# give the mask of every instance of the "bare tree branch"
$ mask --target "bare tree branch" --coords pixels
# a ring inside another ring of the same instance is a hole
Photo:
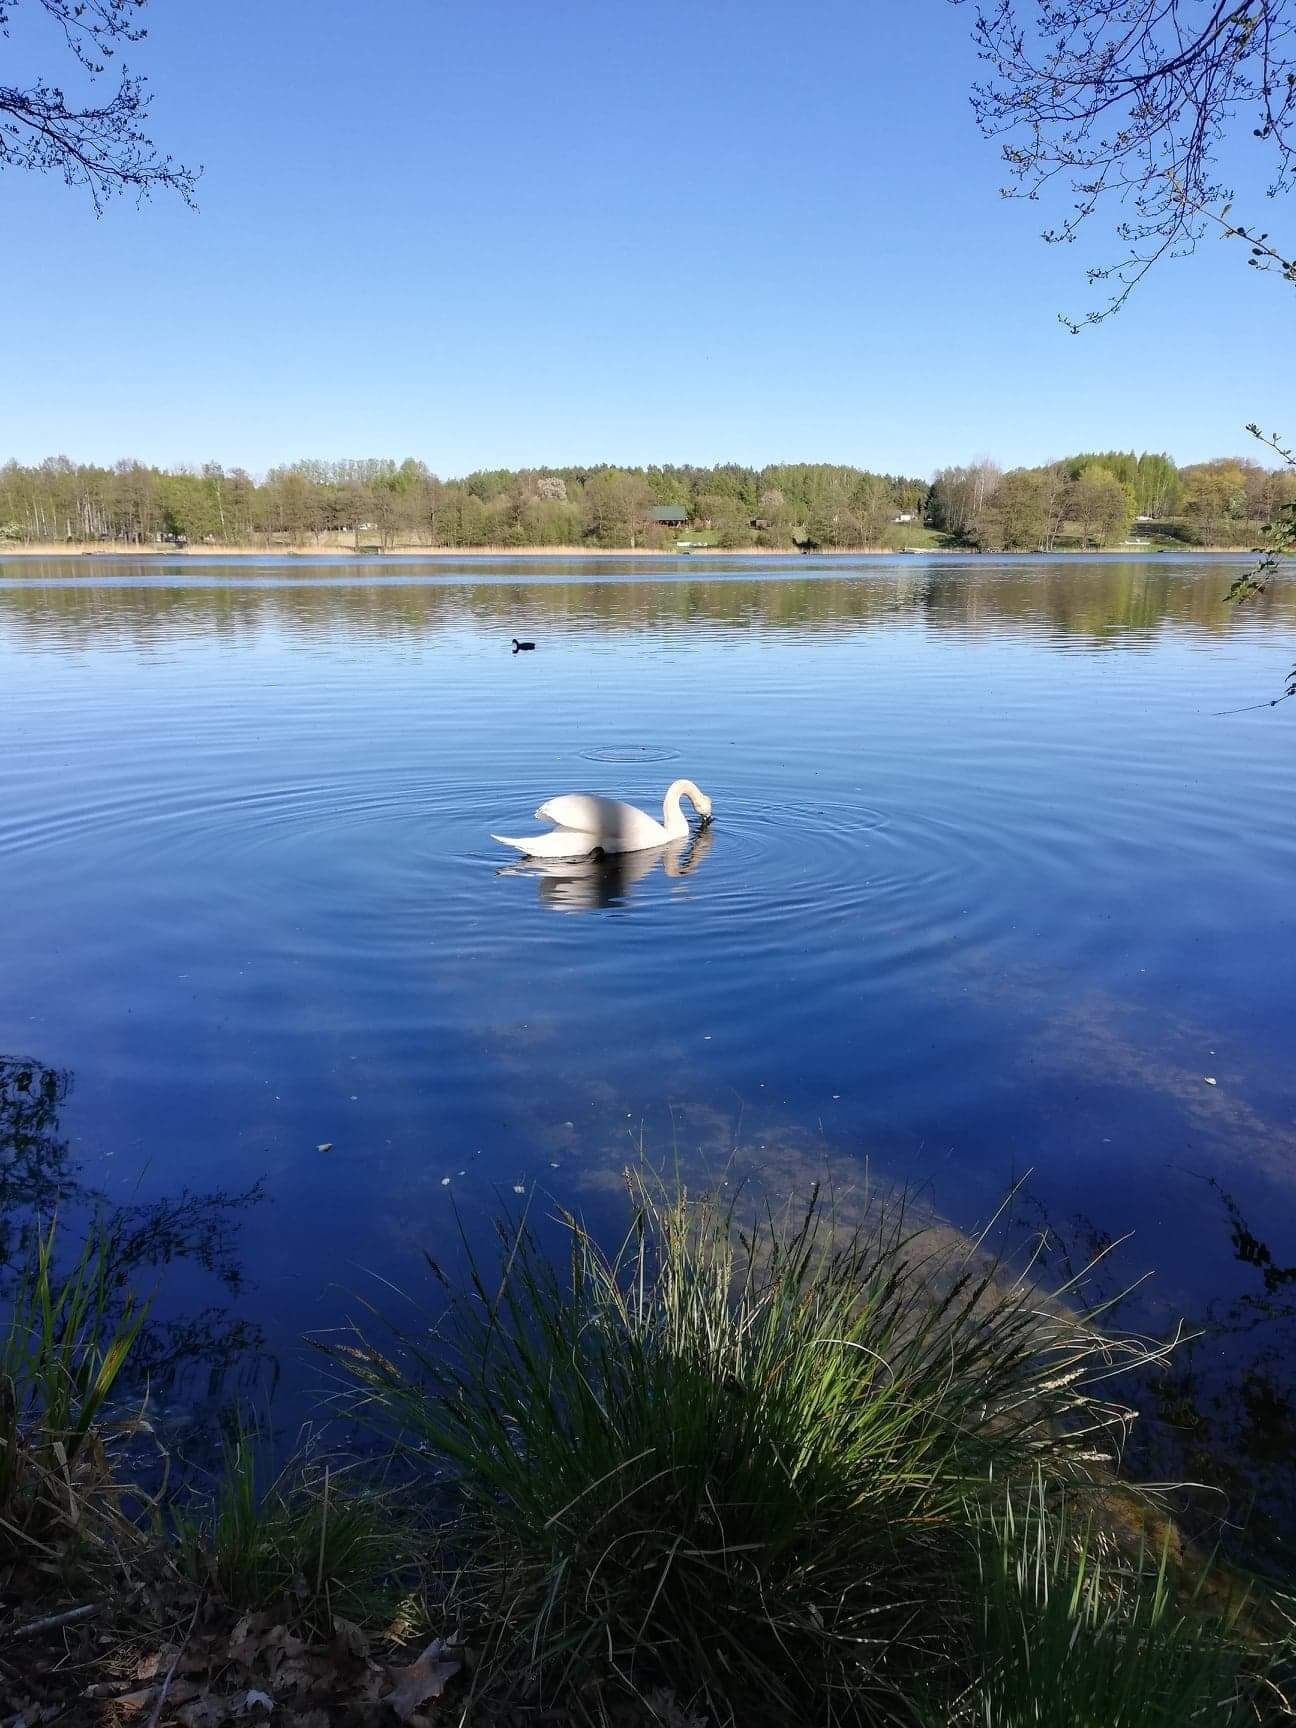
[[[68,185],[86,188],[97,213],[113,195],[132,188],[141,199],[159,187],[176,192],[192,207],[198,173],[159,151],[144,126],[151,99],[146,80],[123,64],[118,68],[116,89],[103,100],[71,100],[60,86],[40,76],[22,87],[0,83],[0,166],[60,174]],[[92,81],[104,76],[121,47],[142,42],[147,34],[139,19],[147,0],[31,0],[57,28],[77,68]],[[9,38],[11,21],[24,0],[0,0],[0,38]]]
[[[993,0],[976,8],[972,39],[991,73],[973,88],[973,111],[984,136],[1000,139],[1010,178],[1003,195],[1039,201],[1053,191],[1069,193],[1073,203],[1063,219],[1043,232],[1050,243],[1071,243],[1100,209],[1115,206],[1122,256],[1086,272],[1091,284],[1107,285],[1106,304],[1064,323],[1074,331],[1111,315],[1159,260],[1191,252],[1213,218],[1252,245],[1251,262],[1296,280],[1294,261],[1246,229],[1226,224],[1230,189],[1220,181],[1219,149],[1235,123],[1249,119],[1252,136],[1268,150],[1270,198],[1288,190],[1296,170],[1296,0]]]

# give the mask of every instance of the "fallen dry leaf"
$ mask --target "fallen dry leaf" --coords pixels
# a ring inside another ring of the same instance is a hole
[[[114,1697],[112,1701],[115,1708],[128,1714],[132,1714],[151,1704],[156,1695],[157,1687],[147,1686]]]
[[[334,1616],[333,1625],[337,1645],[340,1652],[362,1660],[367,1654],[368,1642],[364,1634],[357,1625],[339,1616]]]
[[[251,1667],[260,1650],[263,1637],[269,1622],[269,1615],[247,1613],[238,1621],[230,1635],[227,1648],[230,1659],[245,1667]]]
[[[267,1712],[273,1712],[276,1706],[274,1701],[266,1692],[255,1689],[249,1689],[241,1700],[234,1703],[233,1714],[238,1718],[258,1709],[263,1709]]]
[[[645,1701],[654,1721],[664,1728],[708,1728],[706,1718],[685,1710],[678,1702],[671,1688],[655,1688],[649,1692]]]
[[[443,1640],[435,1639],[412,1664],[402,1667],[389,1668],[388,1673],[393,1682],[393,1689],[384,1700],[402,1722],[409,1723],[419,1717],[421,1706],[430,1700],[440,1698],[449,1680],[461,1670],[461,1660],[448,1656],[448,1647]]]
[[[218,1728],[228,1720],[232,1713],[230,1699],[205,1693],[175,1710],[175,1720],[182,1724],[182,1728]]]
[[[272,1674],[277,1672],[287,1663],[296,1661],[307,1653],[308,1647],[305,1642],[291,1633],[285,1625],[280,1624],[270,1627],[261,1640],[259,1653],[268,1657]]]
[[[32,1704],[18,1713],[15,1717],[6,1719],[6,1728],[38,1728],[39,1724],[55,1720],[62,1712],[58,1705],[36,1705]]]
[[[316,1693],[332,1694],[338,1689],[339,1674],[335,1652],[327,1647],[318,1650],[305,1650],[300,1654],[287,1658],[275,1666],[273,1673],[273,1684],[277,1692]]]
[[[370,1661],[360,1676],[352,1682],[349,1688],[349,1699],[355,1706],[377,1707],[388,1682],[386,1672]]]

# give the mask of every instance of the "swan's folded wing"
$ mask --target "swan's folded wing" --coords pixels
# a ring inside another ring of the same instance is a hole
[[[551,822],[560,827],[597,834],[604,832],[614,826],[617,812],[624,808],[615,801],[589,793],[571,793],[550,798],[535,811],[536,819]]]
[[[528,836],[514,837],[492,834],[490,838],[516,849],[527,857],[566,859],[587,857],[599,847],[599,841],[593,833],[569,828],[556,828],[550,831]]]

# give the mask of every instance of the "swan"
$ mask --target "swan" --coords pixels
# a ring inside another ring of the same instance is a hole
[[[535,877],[539,901],[550,909],[565,912],[599,909],[626,904],[638,884],[660,866],[666,878],[680,879],[699,867],[713,845],[713,830],[705,823],[687,837],[660,847],[604,857],[595,853],[581,858],[517,859],[500,866],[498,874]]]
[[[712,801],[692,780],[680,779],[672,783],[664,797],[661,823],[628,803],[588,793],[570,793],[547,800],[535,812],[536,819],[554,824],[552,831],[520,837],[491,834],[491,838],[532,858],[581,858],[597,852],[610,855],[635,852],[663,846],[686,837],[691,832],[680,801],[687,796],[706,823],[712,817]]]

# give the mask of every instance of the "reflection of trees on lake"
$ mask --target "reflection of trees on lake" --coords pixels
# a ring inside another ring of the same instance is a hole
[[[1219,1484],[1230,1494],[1230,1516],[1244,1516],[1252,1504],[1256,1509],[1246,1536],[1262,1553],[1271,1541],[1275,1549],[1286,1548],[1296,1528],[1296,1267],[1279,1262],[1269,1245],[1254,1234],[1233,1196],[1212,1178],[1207,1180],[1217,1196],[1243,1282],[1234,1295],[1211,1302],[1200,1319],[1201,1333],[1177,1353],[1157,1388],[1159,1420],[1182,1450],[1186,1474]]]
[[[1216,1215],[1227,1232],[1240,1273],[1239,1287],[1183,1317],[1186,1336],[1164,1362],[1149,1373],[1135,1401],[1143,1412],[1129,1454],[1133,1469],[1148,1478],[1205,1485],[1224,1494],[1191,1492],[1179,1510],[1189,1524],[1259,1564],[1285,1554],[1296,1531],[1296,1265],[1282,1263],[1269,1244],[1255,1235],[1233,1195],[1212,1178],[1204,1178],[1220,1205]],[[1052,1267],[1060,1280],[1073,1278],[1085,1265],[1114,1246],[1113,1237],[1082,1214],[1059,1226],[1026,1190],[1019,1198],[1019,1222],[1046,1229],[1046,1245],[1041,1264]],[[1106,1261],[1091,1282],[1091,1295],[1115,1300],[1126,1324],[1138,1322],[1134,1298],[1120,1298],[1119,1273]]]
[[[263,1197],[260,1185],[240,1193],[217,1190],[120,1205],[81,1181],[59,1132],[59,1114],[71,1090],[71,1075],[30,1060],[0,1057],[0,1301],[24,1264],[36,1230],[47,1228],[57,1213],[65,1248],[74,1253],[76,1229],[95,1221],[105,1248],[110,1300],[123,1303],[129,1291],[147,1297],[167,1268],[183,1266],[200,1273],[219,1296],[175,1317],[154,1311],[139,1335],[129,1363],[129,1375],[165,1395],[183,1373],[205,1372],[208,1398],[225,1398],[251,1379],[259,1378],[266,1365],[260,1328],[234,1312],[233,1304],[245,1288],[235,1243],[239,1216]]]
[[[57,1134],[59,1110],[68,1093],[68,1075],[32,1062],[0,1057],[0,1267],[6,1267],[28,1250],[30,1221],[37,1215],[51,1215],[76,1186],[68,1170],[68,1146]]]
[[[934,569],[920,603],[930,623],[948,628],[1002,633],[1004,623],[1013,619],[1034,627],[1047,626],[1050,634],[1092,642],[1146,642],[1147,636],[1165,627],[1222,636],[1229,628],[1228,608],[1221,603],[1229,580],[1226,568],[1193,569],[1156,562],[1108,562],[1089,564],[997,565],[995,577],[977,581],[978,571]],[[1296,623],[1296,595],[1274,592],[1267,614],[1276,623]]]
[[[261,1327],[234,1312],[231,1304],[246,1288],[245,1276],[235,1252],[236,1219],[263,1196],[259,1185],[243,1192],[182,1193],[159,1201],[97,1210],[115,1286],[122,1294],[145,1283],[144,1273],[158,1275],[167,1267],[183,1261],[207,1274],[221,1292],[221,1299],[172,1318],[151,1317],[138,1337],[130,1366],[132,1375],[163,1394],[173,1389],[182,1373],[199,1368],[207,1375],[206,1397],[218,1397],[256,1377],[263,1364]]]
[[[1239,626],[1233,610],[1220,604],[1229,576],[1224,565],[1112,560],[1005,561],[981,559],[826,565],[821,574],[774,567],[761,578],[739,568],[665,580],[659,564],[520,567],[515,580],[480,580],[500,566],[458,567],[445,562],[399,567],[402,580],[375,578],[374,567],[341,565],[278,567],[279,582],[248,583],[249,571],[223,567],[215,586],[110,586],[112,575],[158,575],[147,563],[116,565],[99,582],[78,559],[40,565],[41,583],[0,590],[0,630],[35,646],[80,646],[100,640],[125,640],[142,649],[181,639],[237,644],[271,628],[289,639],[343,631],[373,640],[418,641],[449,629],[499,629],[507,642],[519,629],[686,630],[697,625],[743,632],[844,633],[912,618],[932,629],[1003,635],[1024,631],[1091,640],[1146,642],[1148,634],[1168,628],[1221,635]],[[1273,583],[1245,622],[1296,623],[1296,593]]]

